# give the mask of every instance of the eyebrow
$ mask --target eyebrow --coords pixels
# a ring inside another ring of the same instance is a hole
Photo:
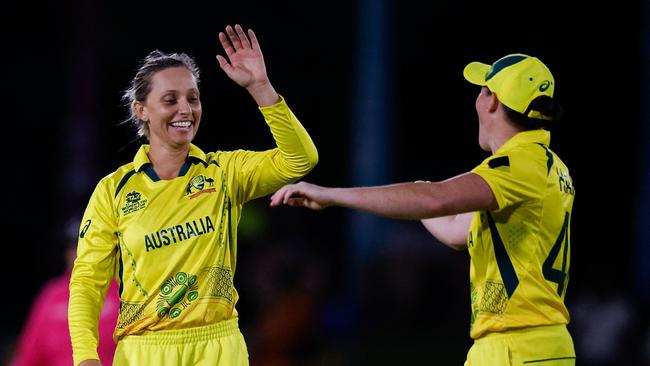
[[[183,92],[175,89],[169,89],[161,92],[160,95],[164,95],[170,93],[176,93]],[[200,94],[198,88],[191,88],[186,91],[188,92],[195,92],[198,94]]]

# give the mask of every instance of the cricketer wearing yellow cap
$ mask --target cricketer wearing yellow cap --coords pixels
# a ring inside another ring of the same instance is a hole
[[[568,280],[570,257],[570,221],[575,192],[567,167],[557,155],[549,149],[550,133],[543,128],[522,130],[498,148],[496,152],[473,170],[488,183],[498,203],[498,210],[476,212],[471,222],[467,244],[471,259],[470,275],[472,314],[470,335],[477,341],[468,354],[468,365],[495,365],[510,362],[562,365],[575,364],[575,355],[571,338],[565,326],[570,320],[564,301]],[[514,112],[535,120],[551,120],[534,100],[550,101],[553,96],[555,83],[550,71],[539,59],[522,54],[511,54],[490,65],[472,61],[464,70],[464,77],[473,84],[486,87],[504,105]]]
[[[319,209],[333,205],[352,208],[395,219],[420,219],[427,229],[444,244],[456,249],[467,249],[470,255],[471,319],[470,336],[476,341],[467,354],[466,366],[525,365],[563,366],[576,364],[572,339],[566,328],[569,316],[564,300],[569,278],[571,217],[575,191],[567,166],[549,147],[550,139],[549,124],[560,119],[562,109],[554,99],[555,81],[550,71],[539,59],[523,54],[510,54],[490,65],[477,62],[469,63],[464,70],[465,79],[482,87],[475,104],[479,125],[479,146],[492,155],[471,171],[439,182],[419,181],[373,187],[327,188],[304,182],[284,186],[272,196],[272,205],[284,204]]]

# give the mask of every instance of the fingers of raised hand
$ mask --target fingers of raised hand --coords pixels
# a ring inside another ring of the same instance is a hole
[[[248,35],[252,44],[252,48],[257,49],[259,50],[260,48],[259,43],[255,34],[253,30],[252,29],[248,29]]]
[[[251,49],[251,43],[243,29],[239,24],[236,24],[234,28],[231,26],[226,26],[226,32],[235,50],[246,49]]]
[[[219,32],[219,39],[221,44],[225,51],[229,58],[235,51],[227,36],[223,32]]]
[[[217,54],[216,58],[218,62],[220,67],[228,77],[235,81],[236,78],[236,72],[237,70],[222,56]]]
[[[240,40],[238,35],[235,30],[232,26],[228,25],[226,28],[226,32],[235,50],[238,50],[242,48],[242,44]]]
[[[251,48],[251,44],[247,36],[242,27],[238,24],[235,25],[235,30],[243,47],[246,48]]]

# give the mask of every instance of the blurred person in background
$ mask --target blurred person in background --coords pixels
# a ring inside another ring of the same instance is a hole
[[[438,240],[452,248],[470,251],[471,322],[470,335],[474,342],[467,355],[466,366],[539,364],[558,366],[576,364],[573,340],[567,329],[569,314],[564,302],[567,287],[570,256],[570,221],[575,192],[568,168],[550,148],[550,123],[561,118],[562,110],[554,98],[555,81],[549,69],[537,58],[522,54],[509,54],[490,65],[478,62],[467,64],[462,75],[471,83],[482,87],[475,103],[479,125],[478,140],[480,147],[492,155],[471,171],[441,182],[422,181],[375,187],[345,188],[327,188],[304,182],[285,186],[271,197],[271,207],[283,204],[319,209],[331,206],[342,206],[396,219],[419,219]]]
[[[80,229],[81,217],[71,217],[64,227],[64,247],[65,271],[60,275],[49,280],[41,289],[36,296],[18,340],[11,366],[70,366],[73,361],[68,322],[68,306],[70,277],[77,251],[77,245]],[[102,310],[99,315],[98,328],[99,336],[98,353],[103,365],[111,365],[116,345],[112,336],[117,320],[120,305],[118,293],[118,287],[115,281],[111,281]]]
[[[251,331],[252,335],[250,339],[252,354],[251,365],[272,365],[277,366],[306,365],[316,363],[317,350],[320,339],[317,325],[319,321],[319,306],[322,299],[326,277],[324,260],[305,247],[302,240],[294,242],[290,240],[277,243],[265,243],[265,247],[257,252],[254,260],[253,283],[257,292],[256,300],[261,311]]]
[[[233,285],[237,259],[237,229],[244,203],[272,192],[302,177],[315,167],[318,159],[317,151],[309,135],[269,80],[261,50],[255,33],[236,25],[228,27],[218,35],[227,57],[216,55],[219,65],[229,78],[248,91],[257,104],[275,140],[276,148],[259,152],[242,150],[205,153],[192,143],[201,122],[202,110],[199,88],[199,71],[193,59],[186,54],[168,54],[155,50],[143,60],[125,95],[131,112],[131,120],[149,143],[142,145],[131,163],[124,165],[98,183],[86,209],[77,258],[72,274],[69,313],[75,365],[97,365],[96,318],[103,292],[112,276],[119,280],[121,305],[115,336],[118,342],[113,363],[123,365],[247,365],[249,361],[246,344],[238,324],[237,303],[239,296]],[[210,123],[239,123],[239,121],[210,121]],[[216,108],[230,108],[219,104]]]

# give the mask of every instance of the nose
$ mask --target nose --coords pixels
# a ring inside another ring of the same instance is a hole
[[[179,113],[183,115],[189,115],[192,113],[192,109],[190,104],[187,100],[183,100],[179,102]]]

